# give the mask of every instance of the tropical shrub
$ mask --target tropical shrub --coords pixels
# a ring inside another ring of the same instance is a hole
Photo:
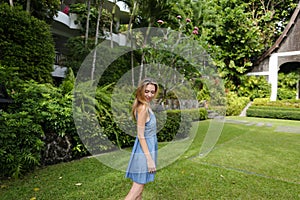
[[[81,150],[79,156],[88,155],[77,135],[73,121],[72,110],[72,95],[68,94],[63,95],[60,88],[56,88],[50,84],[39,84],[33,81],[27,81],[22,83],[20,82],[11,95],[14,101],[8,108],[6,112],[2,111],[0,135],[2,144],[0,148],[4,166],[8,170],[4,170],[2,176],[12,176],[16,177],[41,164],[52,164],[64,161],[68,161],[78,157],[79,150]]]
[[[239,97],[236,93],[232,92],[228,92],[226,98],[227,96],[227,100],[226,115],[229,116],[235,116],[240,114],[244,108],[250,101],[251,100],[247,97]]]
[[[10,176],[16,178],[28,171],[33,170],[40,163],[41,153],[40,153],[44,146],[44,143],[41,139],[44,134],[42,126],[37,123],[32,115],[25,111],[15,113],[11,114],[0,110],[0,164],[1,162],[0,171],[0,177],[6,177]]]
[[[261,98],[270,97],[270,93],[271,89],[270,85],[267,81],[265,77],[261,76],[257,77],[253,76],[244,76],[243,80],[241,84],[238,88],[238,95],[242,97],[249,97],[251,101],[252,100],[256,98]]]
[[[258,98],[253,100],[252,106],[261,106],[278,107],[296,108],[300,108],[300,100],[292,99],[282,100],[272,101],[271,102],[269,98]]]
[[[41,20],[43,20],[47,22],[49,25],[53,20],[53,18],[57,13],[61,6],[61,1],[53,0],[42,1],[36,0],[25,1],[23,0],[14,0],[10,1],[4,0],[0,0],[0,4],[9,4],[12,2],[14,6],[20,6],[23,10],[27,9],[28,6],[30,6],[29,10],[30,15],[31,15]]]
[[[10,77],[17,77],[23,80],[28,80],[32,79],[38,82],[43,83],[47,82],[52,83],[51,71],[53,71],[54,57],[55,57],[54,44],[49,25],[44,22],[33,17],[19,7],[11,7],[6,4],[0,4],[0,63],[14,70],[13,71]]]
[[[295,72],[292,72],[288,73],[279,73],[278,76],[278,87],[277,96],[278,100],[289,99],[295,99],[297,90],[296,92],[297,83],[300,77],[299,73]]]

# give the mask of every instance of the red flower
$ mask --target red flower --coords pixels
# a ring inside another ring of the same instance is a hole
[[[187,23],[191,22],[191,19],[190,18],[186,18],[186,22],[189,22]]]
[[[198,35],[198,31],[197,30],[193,30],[193,32],[192,33],[196,35]]]
[[[182,18],[180,14],[179,16],[178,14],[177,19],[181,19]]]
[[[197,31],[200,29],[196,26],[195,25],[194,30],[198,30]]]

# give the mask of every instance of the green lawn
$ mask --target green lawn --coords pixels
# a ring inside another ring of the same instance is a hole
[[[251,200],[270,199],[280,199],[287,200],[300,199],[300,134],[275,131],[278,126],[292,126],[300,129],[300,122],[295,121],[232,117],[227,119],[234,120],[240,120],[244,123],[226,123],[224,127],[220,138],[212,151],[204,158],[199,157],[199,152],[204,136],[209,125],[209,121],[202,121],[198,132],[188,150],[175,162],[170,165],[159,170],[154,182],[147,184],[145,188],[143,199],[157,199],[161,200],[170,199],[205,199],[247,199]],[[124,198],[131,186],[131,181],[124,178],[124,172],[118,171],[104,165],[95,158],[85,158],[80,160],[47,167],[36,171],[19,180],[1,181],[0,199],[4,200],[57,199],[61,200],[68,199],[108,199],[115,200]]]

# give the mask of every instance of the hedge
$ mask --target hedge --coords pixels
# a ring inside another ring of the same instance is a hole
[[[252,106],[265,106],[282,107],[287,107],[296,108],[300,108],[300,100],[293,99],[293,100],[290,99],[286,100],[270,101],[270,99],[268,98],[258,98],[253,100]]]
[[[285,119],[296,120],[300,120],[300,100],[290,100],[270,101],[269,99],[265,98],[261,98],[259,99],[255,99],[253,103],[247,111],[246,115],[249,117],[261,117],[268,118]]]
[[[249,108],[247,111],[247,117],[257,117],[268,118],[283,119],[296,120],[300,120],[300,109],[289,110],[285,109],[272,109],[272,107],[269,107],[269,110],[265,109],[266,108],[262,109]]]
[[[257,109],[262,110],[274,110],[289,111],[300,111],[300,109],[298,108],[289,107],[285,107],[269,106],[253,106],[253,105],[248,109],[252,109],[257,110]]]

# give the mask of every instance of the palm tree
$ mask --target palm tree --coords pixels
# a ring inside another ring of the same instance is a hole
[[[87,9],[88,7],[87,14],[86,26],[85,37],[85,47],[87,47],[88,40],[89,34],[89,23],[90,19],[91,7],[91,0],[88,0],[87,3]]]
[[[134,86],[134,78],[135,80],[134,73],[134,58],[133,45],[132,32],[132,25],[137,13],[138,9],[139,2],[136,0],[123,0],[119,2],[123,2],[129,7],[130,11],[130,18],[128,24],[127,32],[126,37],[127,44],[128,40],[130,42],[131,52],[131,65],[132,75],[131,78],[133,88]]]
[[[141,23],[142,26],[147,25],[147,29],[145,34],[144,37],[144,41],[142,47],[144,48],[147,44],[149,33],[151,28],[158,19],[162,19],[169,16],[169,13],[172,8],[172,4],[171,1],[165,0],[154,0],[156,1],[151,0],[147,0],[140,4],[139,8],[141,19],[142,21],[146,22],[146,24]],[[144,64],[146,51],[143,51],[141,59],[141,65],[139,77],[139,82],[142,78],[142,74],[144,73]]]
[[[113,48],[113,27],[115,14],[116,4],[116,0],[114,0],[113,5],[112,13],[110,25],[110,35],[111,41],[110,39],[111,48]]]
[[[26,3],[26,10],[29,14],[30,12],[30,8],[31,0],[27,0]]]
[[[95,44],[94,42],[95,47],[97,46],[98,42],[99,33],[100,21],[102,13],[103,8],[104,0],[100,0],[100,2],[98,2],[98,15],[96,27],[95,40]],[[94,75],[96,62],[97,54],[97,48],[94,49],[93,58],[92,67],[91,76],[91,80],[94,80]]]
[[[127,39],[128,40],[130,35],[130,37],[132,37],[132,29],[133,23],[136,17],[138,16],[141,23],[140,24],[136,24],[136,27],[142,27],[146,26],[148,27],[146,32],[144,36],[144,40],[142,46],[145,48],[150,29],[154,24],[157,20],[164,16],[168,16],[169,12],[172,7],[171,1],[170,0],[164,1],[166,0],[146,0],[142,2],[141,1],[133,0],[123,0],[121,1],[128,5],[131,11],[130,15],[130,19],[128,24]],[[141,80],[144,69],[145,52],[143,52],[141,58],[141,65],[139,77],[139,80]],[[131,53],[131,59],[132,79],[132,83],[134,87],[134,75],[133,71],[134,65],[134,54],[132,50]],[[131,44],[131,49],[133,45],[132,42],[133,40],[134,39],[130,38]]]

